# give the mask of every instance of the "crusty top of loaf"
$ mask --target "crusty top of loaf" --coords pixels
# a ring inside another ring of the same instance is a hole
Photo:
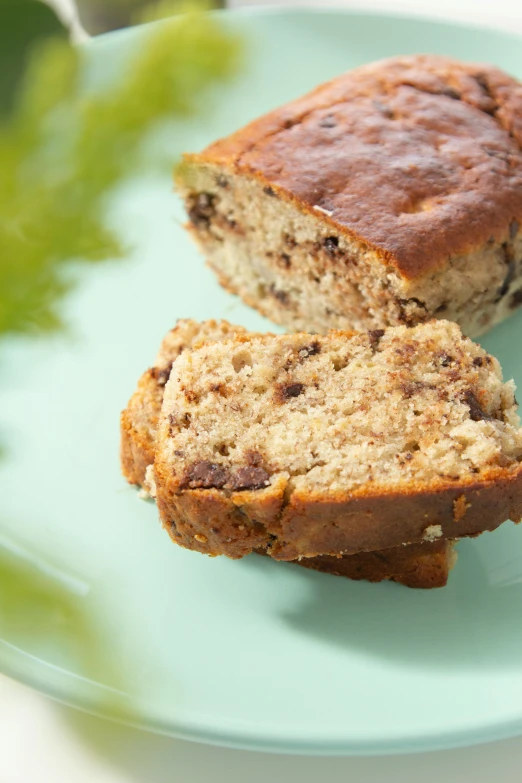
[[[223,165],[238,173],[252,174],[283,197],[332,224],[336,230],[356,238],[378,251],[379,258],[409,280],[443,266],[450,256],[463,254],[489,241],[505,242],[517,232],[522,221],[522,84],[495,68],[484,64],[467,64],[442,56],[421,55],[392,58],[356,69],[320,86],[305,96],[267,114],[228,137],[209,146],[201,154],[185,156],[188,162]]]

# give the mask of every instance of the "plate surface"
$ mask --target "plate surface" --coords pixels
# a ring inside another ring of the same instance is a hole
[[[220,288],[180,226],[183,209],[171,192],[170,171],[163,177],[147,177],[128,185],[118,196],[110,217],[135,248],[131,260],[90,270],[66,305],[75,332],[70,340],[8,344],[1,349],[5,382],[0,393],[0,427],[8,438],[9,456],[0,463],[2,532],[54,563],[85,586],[83,601],[105,631],[135,705],[134,722],[151,730],[222,745],[288,752],[345,754],[401,752],[454,746],[508,736],[522,732],[522,532],[509,523],[496,533],[461,543],[459,563],[446,589],[422,593],[390,584],[355,583],[253,556],[237,562],[209,558],[174,547],[160,527],[154,504],[141,502],[118,474],[118,416],[143,369],[150,365],[160,339],[177,317],[224,317],[256,330],[271,326]],[[500,33],[423,21],[333,12],[267,12],[229,13],[226,21],[249,37],[249,63],[243,75],[222,92],[206,121],[182,124],[167,142],[173,150],[201,148],[205,143],[344,70],[384,56],[423,51],[492,62],[522,77],[521,39]],[[1,668],[7,673],[82,709],[103,712],[102,686],[80,677],[73,659],[48,639],[45,648],[14,633],[0,643]],[[483,338],[483,344],[500,359],[506,374],[522,385],[521,312]],[[131,52],[142,31],[133,30],[104,37],[90,45],[100,73],[108,74]]]

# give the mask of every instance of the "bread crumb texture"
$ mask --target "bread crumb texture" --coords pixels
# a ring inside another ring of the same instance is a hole
[[[179,356],[166,389],[161,428],[160,463],[167,463],[179,490],[215,488],[226,491],[263,490],[283,479],[292,488],[312,493],[356,491],[362,487],[427,486],[518,469],[522,454],[522,435],[516,410],[513,381],[503,383],[498,361],[462,335],[457,325],[442,320],[412,328],[400,327],[362,334],[332,332],[326,336],[298,334],[273,337],[245,336],[219,344],[205,345]],[[464,494],[454,504],[454,519],[461,519],[467,510]]]

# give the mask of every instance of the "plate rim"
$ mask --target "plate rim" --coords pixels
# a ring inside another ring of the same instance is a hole
[[[4,661],[0,666],[0,673],[42,694],[63,705],[111,722],[175,739],[224,748],[286,755],[348,757],[353,756],[363,757],[396,756],[469,747],[516,737],[522,735],[522,714],[515,720],[508,720],[475,728],[440,733],[435,736],[431,733],[388,740],[351,741],[347,738],[341,737],[332,740],[282,737],[274,734],[255,732],[240,733],[225,729],[221,731],[213,727],[205,726],[202,721],[166,722],[156,719],[149,719],[145,713],[141,718],[132,719],[114,715],[95,700],[86,700],[72,694],[63,687],[51,685],[19,667],[6,665]],[[0,650],[9,648],[18,661],[31,660],[38,670],[54,670],[59,672],[64,686],[70,680],[88,682],[101,692],[106,689],[102,684],[94,682],[42,660],[0,638]]]
[[[235,8],[227,8],[213,9],[206,13],[225,18],[229,17],[254,16],[284,16],[288,17],[307,16],[348,16],[389,21],[400,21],[429,24],[442,27],[486,33],[514,39],[516,41],[522,41],[522,31],[514,30],[509,31],[501,28],[478,23],[474,20],[469,21],[445,19],[429,13],[411,14],[403,10],[383,12],[377,8],[366,9],[362,7],[346,8],[333,6],[322,8],[318,6],[297,6],[291,7],[266,5],[254,5]],[[108,31],[79,42],[78,47],[89,47],[103,45],[115,38],[141,34],[144,29],[152,29],[162,24],[173,17],[162,19],[116,30]]]

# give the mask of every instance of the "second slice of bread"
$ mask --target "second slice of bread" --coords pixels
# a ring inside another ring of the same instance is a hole
[[[120,457],[122,473],[130,484],[144,485],[147,468],[154,462],[156,434],[163,398],[165,386],[169,378],[173,363],[182,352],[198,343],[217,342],[231,338],[237,334],[245,334],[246,330],[242,326],[232,325],[224,320],[210,320],[199,322],[192,319],[179,319],[175,327],[168,332],[162,342],[153,366],[143,373],[138,382],[137,388],[122,412],[120,422]]]

